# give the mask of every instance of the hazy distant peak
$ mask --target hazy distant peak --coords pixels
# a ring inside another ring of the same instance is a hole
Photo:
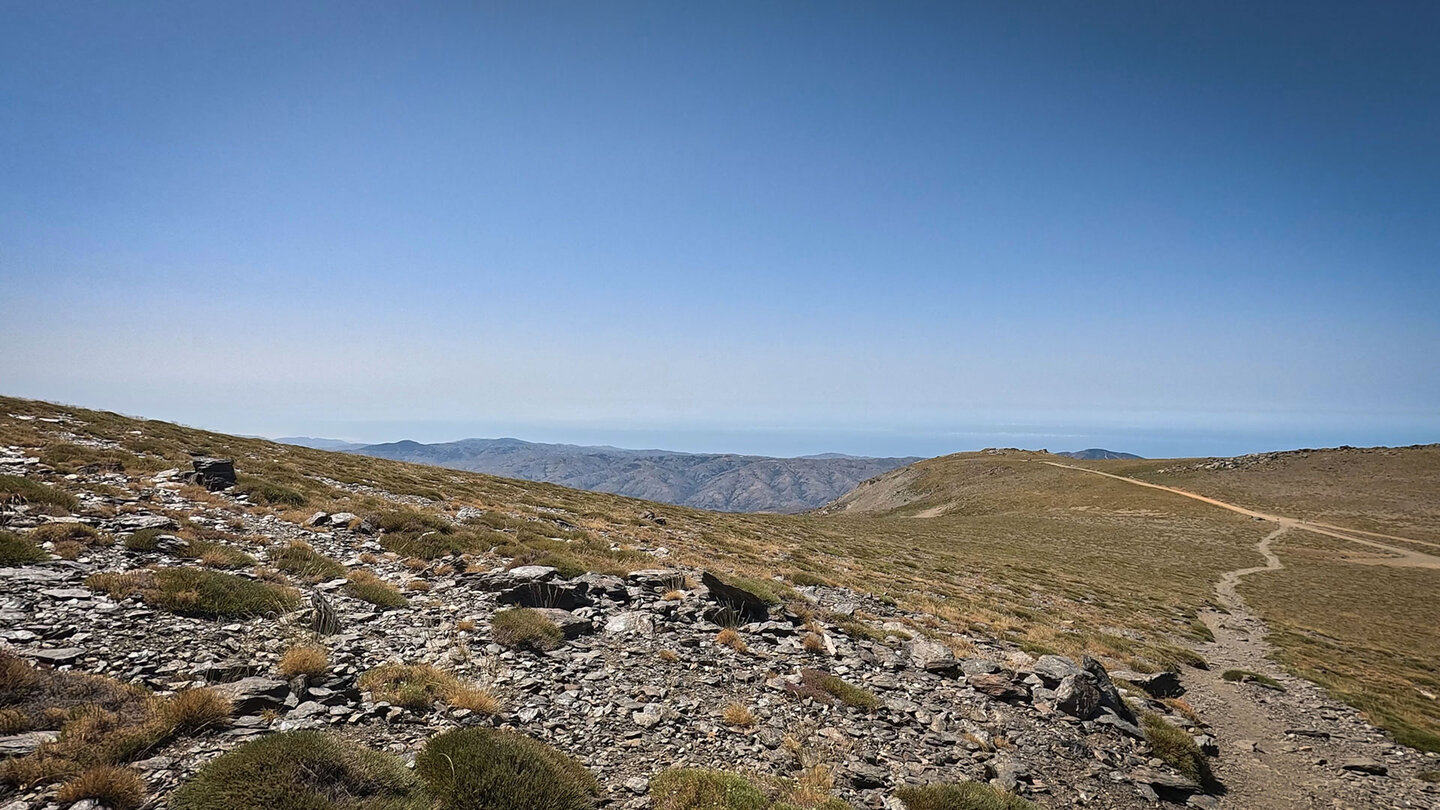
[[[1079,460],[1142,459],[1139,455],[1099,448],[1091,448],[1078,451],[1058,452],[1054,454]]]

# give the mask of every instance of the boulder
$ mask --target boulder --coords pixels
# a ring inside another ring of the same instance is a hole
[[[1092,678],[1101,695],[1101,705],[1110,709],[1121,718],[1132,724],[1136,723],[1136,718],[1111,681],[1101,662],[1088,655],[1084,655],[1081,663],[1084,669]]]
[[[235,705],[236,714],[253,714],[268,709],[281,709],[290,693],[289,685],[283,681],[265,677],[251,676],[232,683],[218,685],[214,687],[216,691],[231,700]]]
[[[559,627],[567,639],[573,639],[585,634],[593,632],[594,628],[591,622],[581,618],[566,610],[554,608],[537,608],[536,611]]]
[[[1388,766],[1372,759],[1362,757],[1350,759],[1341,763],[1340,768],[1343,770],[1379,776],[1385,776],[1388,772]]]
[[[527,582],[542,582],[554,579],[558,572],[555,567],[536,565],[526,565],[512,568],[507,571],[508,575],[516,581]]]
[[[655,632],[654,622],[650,614],[642,611],[631,611],[617,614],[611,617],[605,624],[604,631],[611,634],[626,635],[634,634],[650,636]]]
[[[1092,718],[1100,709],[1102,696],[1093,679],[1088,673],[1078,672],[1062,679],[1055,692],[1055,705],[1060,711],[1083,720]]]
[[[912,666],[931,672],[946,674],[954,674],[958,667],[954,654],[947,646],[925,638],[915,638],[905,643],[905,652]]]
[[[708,590],[710,598],[717,606],[717,610],[712,614],[713,618],[733,618],[738,624],[745,624],[763,622],[769,618],[769,605],[757,595],[738,587],[725,583],[706,570],[702,575],[702,583]]]
[[[562,582],[548,582],[530,581],[499,592],[498,600],[500,603],[533,608],[557,608],[563,611],[573,610],[580,607],[590,606],[594,603],[587,594],[587,589],[585,585]]]
[[[57,649],[21,650],[22,655],[53,666],[58,666],[75,663],[84,653],[82,648],[59,648]]]
[[[1060,683],[1067,677],[1072,677],[1081,673],[1082,669],[1069,658],[1057,655],[1048,654],[1042,656],[1032,665],[1031,670],[1037,675],[1048,685],[1053,686]]]
[[[118,517],[115,522],[115,530],[119,532],[134,532],[152,529],[170,530],[178,528],[176,521],[168,516],[145,514],[126,514]]]
[[[1142,673],[1130,671],[1118,671],[1112,674],[1113,678],[1132,683],[1153,697],[1158,698],[1166,698],[1179,697],[1185,693],[1185,689],[1181,684],[1177,673],[1172,672]]]
[[[978,658],[965,658],[960,661],[960,668],[964,675],[969,676],[998,673],[1003,669],[994,661],[988,659]]]
[[[575,578],[571,581],[578,586],[583,586],[588,594],[593,597],[602,597],[617,602],[626,602],[630,599],[624,580],[616,576],[591,572]]]
[[[1028,689],[1022,685],[1015,684],[1009,676],[1001,673],[988,673],[966,677],[966,683],[977,691],[1000,700],[1021,700],[1028,699],[1029,695]]]
[[[204,486],[207,490],[214,491],[222,490],[234,486],[237,481],[233,460],[200,456],[192,458],[193,472],[186,475],[185,480]]]

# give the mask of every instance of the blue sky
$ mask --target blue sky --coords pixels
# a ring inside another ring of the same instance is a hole
[[[1149,455],[1219,454],[1284,447],[1440,441],[1440,54],[1435,4],[913,3],[0,3],[0,391],[247,433],[442,440],[474,435],[785,454],[825,451],[927,455],[1001,444],[1066,449],[1102,444]]]

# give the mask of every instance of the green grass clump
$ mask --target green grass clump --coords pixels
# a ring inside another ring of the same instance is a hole
[[[834,583],[823,577],[807,572],[799,571],[789,575],[790,580],[796,587],[815,586],[833,586]]]
[[[167,532],[160,529],[144,529],[130,534],[124,541],[124,545],[128,550],[140,552],[153,552],[158,550],[158,539]]]
[[[872,711],[881,705],[881,701],[871,692],[847,682],[835,675],[815,669],[803,669],[801,673],[801,683],[793,689],[800,697],[810,697],[829,703],[839,703],[855,708]]]
[[[442,699],[456,681],[454,677],[429,665],[408,665],[396,663],[386,663],[365,672],[358,680],[359,688],[371,693],[374,700],[387,702],[419,712],[429,710],[437,700]]]
[[[444,517],[434,514],[411,509],[396,509],[379,513],[371,517],[374,523],[384,532],[417,534],[429,531],[433,531],[447,534],[455,531],[455,525]]]
[[[248,476],[237,476],[236,491],[249,495],[251,499],[264,505],[298,507],[306,505],[307,499],[302,492],[273,482]]]
[[[754,594],[767,604],[776,606],[799,598],[798,594],[784,584],[771,580],[735,576],[725,577],[726,583]]]
[[[907,810],[1036,810],[1036,805],[1011,793],[998,790],[988,785],[976,782],[963,782],[950,784],[935,784],[918,787],[909,786],[898,789],[897,795],[905,804]]]
[[[241,745],[204,765],[190,781],[180,787],[170,798],[170,810],[425,810],[430,807],[416,780],[399,758],[371,750],[332,734],[316,731],[297,731],[264,737]]]
[[[1188,778],[1203,786],[1209,786],[1213,780],[1208,760],[1188,732],[1169,723],[1161,715],[1151,712],[1144,712],[1140,718],[1145,737],[1157,757]]]
[[[346,577],[346,569],[339,563],[319,553],[306,543],[295,541],[281,549],[272,551],[270,555],[272,564],[277,568],[311,582],[339,579]]]
[[[0,531],[0,567],[13,566],[46,559],[48,555],[34,542],[28,538],[9,532]]]
[[[1286,691],[1283,685],[1278,681],[1271,677],[1248,670],[1230,669],[1222,673],[1222,679],[1229,682],[1254,683],[1260,686],[1277,691]]]
[[[594,777],[580,764],[556,749],[517,732],[482,728],[467,728],[448,731],[430,739],[416,759],[415,771],[442,810],[588,810],[593,807],[600,791]]]
[[[287,612],[298,606],[299,594],[292,589],[219,572],[195,568],[168,568],[154,572],[153,585],[140,591],[147,604],[185,616],[208,618],[246,618]]]
[[[488,545],[483,544],[475,533],[467,532],[445,532],[434,530],[426,530],[418,533],[408,532],[387,532],[380,537],[380,543],[386,549],[407,557],[416,557],[429,560],[447,556],[452,556],[484,550]]]
[[[105,542],[97,530],[87,524],[66,522],[42,524],[30,531],[29,536],[31,540],[37,543],[52,542],[56,543],[69,541],[81,543],[85,545],[97,545]]]
[[[369,571],[358,570],[350,573],[345,589],[352,596],[382,608],[396,608],[408,606],[408,600],[399,589]]]
[[[650,783],[651,802],[655,810],[766,810],[771,807],[771,800],[748,780],[738,775],[722,771],[693,768],[671,768],[654,777]]]
[[[496,612],[492,619],[492,634],[495,641],[507,647],[540,651],[546,651],[558,648],[564,641],[563,632],[556,624],[537,611],[530,608],[516,608]]]
[[[0,475],[0,503],[11,502],[20,502],[35,505],[48,505],[69,512],[74,511],[78,506],[78,500],[70,493],[62,489],[37,482],[21,476]]]

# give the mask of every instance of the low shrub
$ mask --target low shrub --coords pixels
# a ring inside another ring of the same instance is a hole
[[[256,559],[244,551],[229,545],[205,540],[195,540],[186,544],[180,555],[186,558],[194,559],[211,568],[226,569],[236,569],[249,567],[255,565]]]
[[[722,771],[692,768],[672,768],[657,775],[650,782],[651,803],[655,810],[766,810],[772,806],[771,800],[748,780],[738,775]]]
[[[277,666],[278,673],[284,677],[291,678],[300,675],[314,677],[324,673],[329,665],[328,653],[322,648],[306,645],[298,645],[291,647],[284,652]]]
[[[564,634],[556,624],[534,609],[526,608],[516,608],[496,612],[492,618],[492,636],[496,642],[507,647],[543,651],[556,649],[564,642]]]
[[[371,572],[358,570],[351,573],[346,584],[346,592],[357,598],[383,608],[397,608],[407,606],[409,601],[399,590]]]
[[[271,562],[274,567],[310,582],[339,579],[346,577],[346,569],[339,563],[315,551],[313,547],[303,542],[296,541],[270,553]]]
[[[71,804],[86,799],[93,799],[112,810],[136,810],[144,800],[146,789],[144,781],[132,770],[112,765],[90,767],[63,784],[55,796],[61,804]]]
[[[801,683],[792,689],[799,696],[808,697],[828,703],[844,705],[865,710],[877,709],[882,703],[872,692],[851,684],[832,674],[817,669],[803,669],[801,673]]]
[[[582,765],[554,748],[517,732],[482,728],[466,728],[445,732],[430,739],[415,760],[415,771],[442,810],[588,810],[594,807],[599,790],[595,779]]]
[[[9,532],[0,531],[0,567],[14,566],[46,559],[48,555],[31,539]]]
[[[334,735],[317,731],[297,731],[268,736],[243,744],[207,763],[170,797],[170,810],[427,810],[432,805],[421,795],[416,779],[399,758],[377,752]]]
[[[1208,760],[1188,732],[1169,723],[1161,715],[1151,712],[1144,712],[1141,717],[1141,723],[1145,738],[1157,757],[1188,778],[1203,786],[1209,786],[1213,780]]]
[[[934,784],[918,787],[908,786],[898,789],[897,794],[908,810],[1037,810],[1036,805],[1011,793],[999,790],[988,785],[976,782],[962,782],[949,784]]]
[[[14,502],[55,507],[66,512],[72,512],[78,508],[78,501],[74,495],[58,487],[48,485],[20,476],[0,475],[0,504]]]

